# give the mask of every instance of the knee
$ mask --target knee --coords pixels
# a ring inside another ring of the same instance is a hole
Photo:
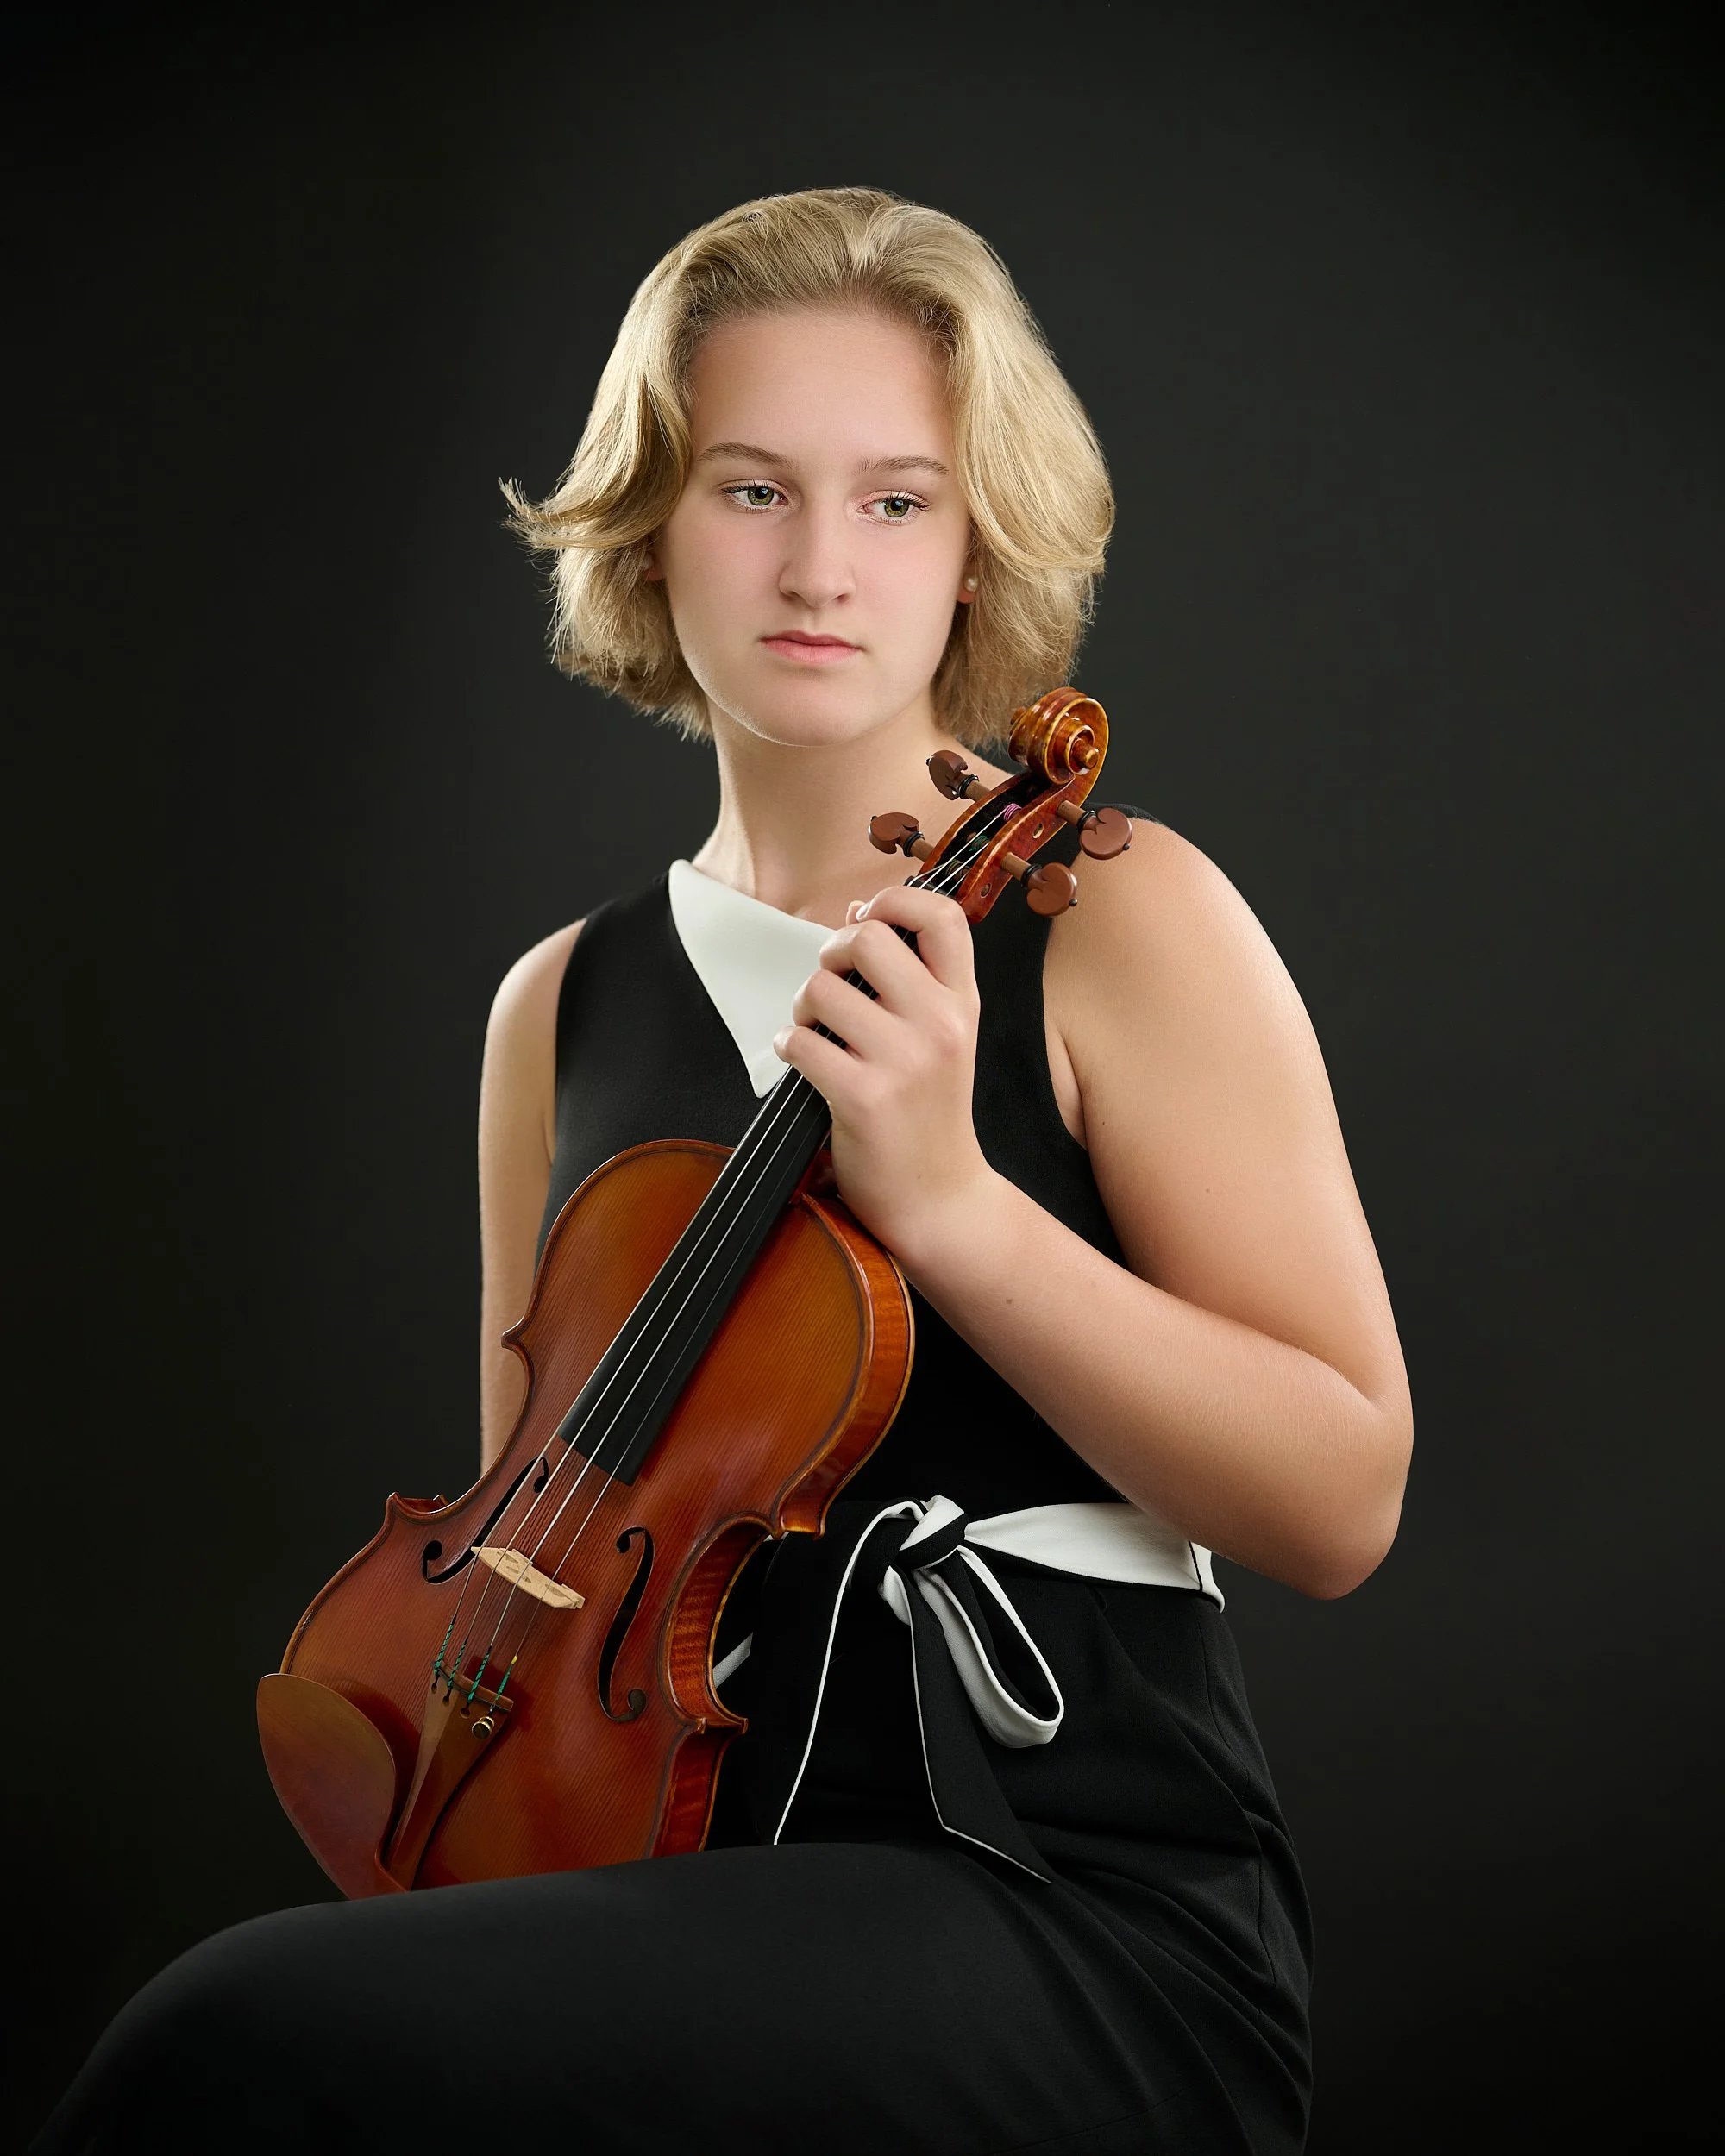
[[[292,2031],[299,2021],[296,1919],[319,1914],[310,1909],[261,1918],[226,1931],[188,1951],[145,1985],[114,2018],[38,2143],[36,2156],[60,2156],[60,2153],[171,2149],[186,2153],[298,2147],[292,2115]]]
[[[191,1947],[143,1987],[116,2015],[108,2034],[122,2048],[140,2055],[198,2055],[204,2059],[223,2059],[251,2049],[266,2022],[259,2012],[259,1996],[280,1981],[280,1957],[273,1950],[273,1937],[281,1927],[279,1917],[257,1917]]]

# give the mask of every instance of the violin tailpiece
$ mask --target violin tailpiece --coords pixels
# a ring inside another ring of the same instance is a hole
[[[513,1703],[506,1695],[462,1678],[451,1683],[441,1677],[433,1679],[415,1769],[396,1828],[383,1855],[383,1868],[402,1888],[412,1887],[424,1851],[451,1797],[505,1727]]]

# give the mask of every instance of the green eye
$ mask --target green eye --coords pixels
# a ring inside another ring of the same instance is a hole
[[[888,520],[901,520],[907,517],[913,505],[909,497],[900,495],[883,497],[881,505]]]
[[[771,507],[776,498],[776,490],[768,485],[756,483],[747,486],[743,491],[748,505],[752,507]]]

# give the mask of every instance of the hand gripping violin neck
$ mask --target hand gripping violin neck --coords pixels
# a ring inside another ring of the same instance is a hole
[[[713,1690],[712,1641],[726,1594],[763,1538],[819,1532],[829,1503],[891,1426],[910,1374],[913,1338],[908,1289],[891,1256],[851,1219],[820,1171],[830,1125],[823,1096],[788,1070],[734,1149],[675,1139],[637,1146],[602,1165],[569,1197],[549,1233],[524,1318],[505,1338],[527,1366],[528,1395],[505,1449],[471,1491],[453,1503],[391,1496],[380,1532],[314,1600],[257,1699],[265,1758],[282,1805],[332,1880],[350,1896],[599,1865],[700,1847],[724,1748],[743,1723]],[[1086,852],[1108,859],[1130,841],[1127,818],[1084,806],[1107,752],[1107,718],[1094,700],[1063,687],[1014,716],[1010,746],[1022,770],[990,789],[949,751],[930,759],[931,777],[961,813],[937,844],[902,812],[874,819],[874,843],[918,860],[917,884],[951,894],[975,923],[1015,878],[1037,912],[1057,913],[1076,898],[1070,870],[1033,860],[1063,822],[1078,826]]]

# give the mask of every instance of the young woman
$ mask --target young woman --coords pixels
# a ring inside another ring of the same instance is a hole
[[[1108,535],[1110,495],[1093,434],[996,258],[963,226],[883,194],[843,189],[768,198],[724,215],[672,250],[636,295],[564,483],[517,521],[555,560],[560,661],[714,748],[718,819],[697,858],[537,944],[505,979],[489,1027],[480,1112],[484,1447],[494,1457],[520,1406],[521,1374],[499,1338],[523,1308],[548,1224],[588,1171],[625,1146],[664,1136],[734,1141],[787,1062],[826,1095],[839,1192],[902,1267],[916,1294],[917,1360],[900,1415],[813,1541],[799,1538],[752,1569],[718,1665],[750,1728],[728,1755],[708,1848],[686,1858],[283,1913],[220,1936],[166,1971],[119,2017],[40,2145],[47,2150],[371,2148],[529,2134],[568,2151],[1096,2152],[1296,2152],[1306,2122],[1308,1929],[1299,1880],[1222,1618],[1209,1551],[1320,1596],[1346,1593],[1377,1564],[1395,1533],[1411,1435],[1396,1335],[1308,1022],[1275,952],[1223,876],[1171,830],[1143,818],[1121,858],[1075,863],[1082,903],[1051,926],[1008,895],[974,935],[951,899],[884,880],[868,818],[902,806],[943,827],[925,761],[957,747],[979,773],[1013,709],[1065,679]],[[982,1675],[913,1689],[905,1586],[936,1536],[983,1564],[1047,1683],[1016,1721]]]

